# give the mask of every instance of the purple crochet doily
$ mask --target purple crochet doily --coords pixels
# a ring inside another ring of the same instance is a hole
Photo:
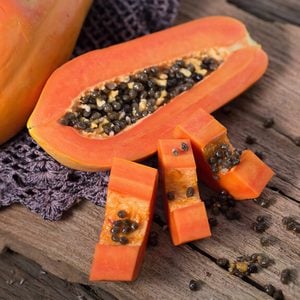
[[[99,172],[97,173],[76,171],[63,166],[47,155],[32,139],[25,130],[11,141],[0,148],[0,168],[1,172],[0,181],[0,206],[8,206],[14,203],[19,203],[24,205],[32,211],[39,214],[44,218],[50,220],[59,220],[64,212],[83,199],[87,199],[98,205],[104,205],[107,185],[109,176],[109,172]]]
[[[109,177],[109,172],[100,172],[94,173],[77,171],[64,167],[50,157],[31,139],[26,129],[10,141],[0,147],[0,208],[8,206],[14,203],[19,203],[25,206],[33,212],[40,214],[46,220],[59,220],[65,211],[84,199],[90,200],[97,205],[103,206],[105,202],[106,191]],[[86,20],[74,52],[75,56],[88,51],[117,43],[161,29],[170,25],[176,15],[179,0],[97,0],[93,5]],[[154,162],[149,160],[150,165]]]

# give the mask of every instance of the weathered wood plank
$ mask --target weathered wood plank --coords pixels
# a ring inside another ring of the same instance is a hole
[[[56,222],[46,222],[28,212],[25,208],[19,206],[7,209],[5,213],[0,211],[0,234],[6,237],[8,247],[29,257],[46,269],[64,279],[86,283],[91,261],[100,226],[104,216],[104,209],[85,201],[76,211],[64,221]],[[189,281],[193,279],[205,281],[198,297],[220,299],[230,299],[236,295],[245,299],[256,299],[265,296],[262,292],[233,276],[228,276],[227,272],[221,269],[207,258],[188,246],[172,247],[167,233],[162,230],[158,225],[154,225],[154,229],[159,233],[159,246],[148,250],[141,274],[134,283],[103,283],[97,284],[100,288],[118,298],[141,299],[155,299],[159,297],[163,299],[186,299],[194,295],[188,288]],[[18,224],[19,230],[11,220],[19,220]],[[23,247],[19,242],[21,239],[27,247]],[[30,217],[31,227],[27,226]],[[20,230],[26,226],[27,230]],[[13,238],[10,233],[14,232]],[[207,276],[208,271],[211,275]],[[223,290],[225,285],[227,289]]]
[[[0,299],[10,300],[21,299],[27,300],[36,299],[55,299],[59,300],[68,299],[87,300],[100,299],[83,286],[79,284],[69,283],[52,275],[44,271],[34,262],[18,254],[11,252],[5,252],[0,257]],[[115,299],[103,291],[102,291],[102,299]],[[99,291],[99,297],[101,294],[99,289]]]
[[[249,1],[245,0],[228,0],[228,2],[234,4],[238,7],[264,20],[271,21],[276,21],[290,23],[297,25],[300,25],[299,15],[300,9],[300,1],[296,0],[283,1],[279,0],[266,1],[256,0]]]

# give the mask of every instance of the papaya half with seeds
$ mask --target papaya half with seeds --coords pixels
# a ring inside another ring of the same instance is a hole
[[[241,93],[262,76],[268,64],[267,56],[260,46],[253,41],[242,23],[229,17],[207,17],[104,49],[90,52],[72,60],[55,71],[49,79],[31,116],[27,126],[31,135],[41,147],[62,164],[78,170],[93,171],[111,168],[113,157],[120,157],[130,160],[140,160],[156,152],[157,139],[172,138],[172,132],[176,125],[187,119],[196,108],[201,107],[208,112],[214,111]]]
[[[70,1],[42,0],[29,1],[19,0],[1,0],[0,7],[0,106],[0,144],[5,142],[24,127],[37,101],[43,86],[50,75],[55,69],[69,59],[85,17],[92,2],[91,0],[68,0]]]

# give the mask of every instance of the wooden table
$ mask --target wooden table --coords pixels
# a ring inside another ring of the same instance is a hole
[[[9,248],[15,251],[3,251],[0,257],[0,299],[190,299],[272,299],[262,291],[263,285],[270,283],[283,290],[286,299],[300,299],[300,273],[291,285],[283,285],[279,279],[281,270],[287,267],[300,270],[300,251],[299,236],[284,229],[281,221],[284,216],[300,215],[300,149],[293,140],[300,135],[300,30],[299,26],[300,2],[296,0],[283,1],[279,0],[268,1],[216,0],[182,0],[177,23],[208,15],[230,15],[245,22],[252,36],[263,45],[270,58],[270,65],[266,74],[258,83],[228,106],[230,110],[220,110],[215,113],[216,118],[227,126],[233,144],[241,148],[246,146],[245,139],[248,134],[257,138],[257,143],[249,146],[252,150],[263,151],[265,162],[271,166],[277,174],[265,190],[262,199],[273,199],[273,204],[268,208],[263,208],[251,201],[241,203],[237,206],[242,215],[241,221],[228,221],[222,216],[218,217],[219,225],[214,228],[212,238],[177,247],[171,245],[168,234],[160,222],[154,222],[152,229],[159,233],[159,246],[148,248],[141,274],[135,283],[101,283],[94,286],[88,285],[87,278],[94,248],[103,218],[104,209],[86,202],[79,205],[62,221],[55,223],[43,221],[37,216],[18,206],[0,211],[0,250]],[[225,256],[232,260],[239,256],[257,252],[265,252],[276,262],[272,266],[244,279],[231,275],[216,264],[216,258]],[[250,228],[258,215],[270,215],[272,224],[265,235],[274,235],[277,239],[273,246],[262,247],[260,243],[260,235]],[[203,281],[200,291],[195,292],[189,291],[188,284],[191,279]],[[276,123],[272,128],[266,129],[261,125],[265,117],[273,117]],[[156,214],[161,214],[158,206]]]

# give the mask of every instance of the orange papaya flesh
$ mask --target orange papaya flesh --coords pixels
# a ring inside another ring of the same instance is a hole
[[[172,132],[176,125],[184,120],[199,106],[208,112],[212,112],[242,92],[262,76],[267,66],[268,60],[264,51],[254,42],[250,39],[244,25],[238,21],[227,17],[208,17],[178,26],[131,41],[104,49],[90,52],[72,60],[55,71],[49,79],[43,91],[36,107],[27,124],[31,136],[39,143],[41,147],[62,164],[78,170],[94,171],[107,169],[111,167],[113,157],[121,157],[130,160],[140,160],[156,152],[157,139],[172,138]],[[63,125],[59,122],[80,96],[96,87],[152,66],[157,66],[192,54],[210,50],[213,49],[224,49],[227,54],[220,66],[203,80],[196,84],[190,89],[173,98],[170,102],[113,136],[106,137],[83,134],[72,127]]]
[[[92,2],[91,0],[81,0],[61,1],[49,0],[45,1],[41,0],[33,1],[11,0],[2,0],[0,4],[0,50],[1,54],[0,65],[0,144],[5,142],[23,128],[37,101],[43,86],[47,79],[54,70],[68,59],[74,47],[76,40],[85,17]]]
[[[141,266],[149,233],[156,195],[157,179],[157,170],[132,162],[117,158],[115,158],[113,162],[108,189],[104,221],[101,230],[99,243],[96,245],[94,257],[90,273],[90,280],[95,281],[103,280],[118,281],[133,281],[137,276]],[[125,177],[129,186],[125,186],[123,183],[119,184]],[[139,186],[140,181],[144,181],[144,186]],[[143,189],[137,193],[136,190]]]
[[[123,246],[113,245],[97,244],[95,250],[94,259],[92,267],[90,274],[90,281],[98,281],[102,280],[113,281],[133,281],[138,275],[140,267],[137,263],[141,258],[141,253],[144,249],[141,248],[141,246]]]
[[[179,138],[190,138],[197,163],[199,167],[199,178],[211,187],[218,190],[225,190],[233,197],[237,200],[243,200],[256,198],[260,195],[262,191],[274,174],[272,170],[251,151],[247,150],[240,152],[232,146],[228,138],[226,128],[210,115],[199,107],[188,119],[177,126],[173,133],[174,137]]]
[[[175,210],[171,212],[170,219],[170,227],[175,228],[172,231],[172,238],[174,245],[179,245],[188,242],[212,236],[211,235],[210,227],[208,222],[206,210],[204,202],[198,202],[198,203]]]
[[[167,139],[158,141],[158,156],[163,189],[163,195],[165,208],[166,212],[172,241],[174,245],[182,244],[194,240],[209,237],[211,234],[205,207],[204,202],[201,201],[198,188],[197,179],[196,166],[190,141],[185,139]]]

